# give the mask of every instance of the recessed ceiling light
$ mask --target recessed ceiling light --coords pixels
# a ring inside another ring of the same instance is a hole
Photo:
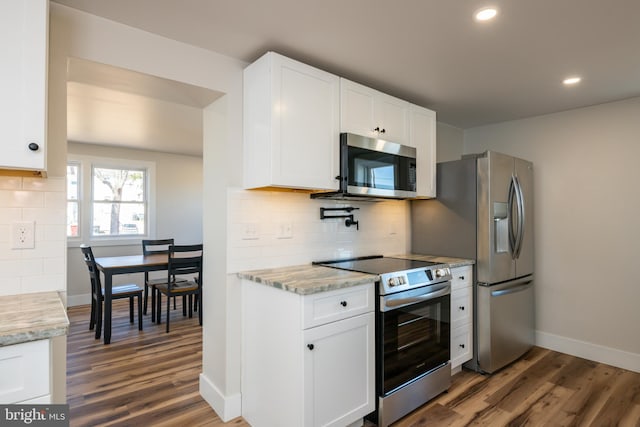
[[[485,7],[475,11],[477,12],[473,15],[477,21],[487,21],[492,19],[496,17],[498,10],[494,7]]]
[[[581,78],[577,76],[571,76],[573,77],[569,77],[563,80],[563,84],[569,86],[577,84],[581,81]]]

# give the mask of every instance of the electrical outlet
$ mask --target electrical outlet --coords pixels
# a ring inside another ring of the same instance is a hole
[[[259,224],[255,223],[245,223],[243,225],[242,240],[258,240],[260,236],[259,235]]]
[[[293,237],[293,227],[291,222],[283,222],[278,224],[277,237],[279,239],[292,239]]]
[[[33,222],[14,222],[12,225],[12,241],[11,239],[13,249],[29,249],[34,248],[35,244],[35,235],[34,237],[35,223]]]

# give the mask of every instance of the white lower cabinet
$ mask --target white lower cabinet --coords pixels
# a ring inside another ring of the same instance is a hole
[[[373,376],[374,362],[374,314],[373,312],[305,330],[304,339],[307,348],[304,352],[305,426],[345,426],[374,410],[374,380]]]
[[[356,422],[375,409],[374,358],[374,283],[304,296],[243,279],[242,288],[243,308],[242,345],[242,414],[246,421],[257,427],[346,426]],[[332,319],[319,325],[319,319]]]
[[[33,403],[51,403],[50,390],[50,339],[41,340],[0,347],[0,404]]]
[[[473,342],[472,338],[473,324],[473,294],[472,290],[473,276],[473,270],[472,266],[464,266],[451,269],[452,278],[451,299],[451,365],[452,369],[456,368],[471,359],[473,355]]]

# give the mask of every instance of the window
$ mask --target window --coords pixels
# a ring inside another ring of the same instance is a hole
[[[100,235],[112,236],[125,234],[134,235],[146,235],[145,215],[146,211],[146,170],[122,169],[99,167],[92,167],[92,174],[92,214],[91,232],[93,236]]]
[[[70,242],[98,244],[121,244],[126,239],[139,243],[141,237],[151,236],[153,228],[153,217],[150,213],[154,204],[152,199],[154,163],[148,162],[70,155],[67,170],[67,235]]]

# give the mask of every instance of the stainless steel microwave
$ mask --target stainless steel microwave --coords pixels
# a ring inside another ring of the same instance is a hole
[[[374,198],[387,198],[404,199],[416,197],[416,148],[380,139],[372,138],[350,133],[340,133],[340,184],[338,192],[320,193],[312,194],[313,198],[351,199]]]

